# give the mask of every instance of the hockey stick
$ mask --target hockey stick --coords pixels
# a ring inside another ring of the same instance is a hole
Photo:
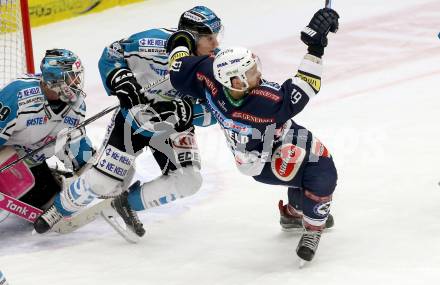
[[[70,218],[65,218],[61,220],[56,224],[54,226],[51,231],[63,234],[68,234],[85,225],[95,220],[98,216],[102,215],[107,222],[108,216],[117,216],[117,213],[104,215],[103,210],[111,208],[110,204],[113,199],[107,199],[87,208],[77,215]],[[0,209],[4,210],[32,223],[44,212],[40,209],[16,199],[6,194],[0,193]],[[115,231],[123,237],[127,241],[131,243],[137,243],[140,238],[129,230],[124,230],[122,226],[117,227],[113,224],[109,223]]]
[[[327,8],[331,8],[332,6],[332,1],[330,0],[325,0],[325,7]]]
[[[118,108],[119,104],[116,105],[108,107],[102,111],[87,119],[76,127],[69,129],[69,131],[62,135],[64,135],[64,136],[68,135],[77,130],[82,128],[87,125],[103,116]],[[31,156],[37,153],[48,146],[56,142],[59,138],[55,137],[43,145],[35,149],[19,158],[7,165],[1,168],[0,169],[0,173],[10,168],[16,164],[30,156]]]
[[[120,105],[119,104],[108,107],[102,111],[87,119],[76,127],[70,129],[62,135],[64,136],[68,135],[77,130],[82,128],[96,120],[118,108]],[[7,165],[0,168],[0,173],[10,168],[21,161],[37,153],[43,149],[57,141],[58,137],[57,137],[50,140],[45,144],[19,158]],[[142,89],[142,93],[144,93],[148,90],[170,79],[168,75],[150,84]]]

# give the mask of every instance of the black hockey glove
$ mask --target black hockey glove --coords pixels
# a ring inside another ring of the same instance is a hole
[[[337,32],[339,25],[338,21],[339,17],[337,12],[329,8],[323,8],[316,12],[312,18],[310,22],[301,32],[301,39],[308,47],[308,52],[314,56],[321,57],[324,53],[324,49],[328,43],[327,36],[329,31],[335,33]]]
[[[191,54],[195,54],[197,46],[196,45],[196,41],[195,36],[191,33],[187,31],[183,30],[179,30],[175,32],[174,32],[167,41],[166,46],[166,50],[168,54],[177,47],[182,46],[187,47],[189,51]]]
[[[169,101],[161,101],[151,104],[146,110],[146,111],[150,118],[149,117],[150,124],[154,126],[154,131],[161,131],[174,129],[178,132],[184,131],[190,126],[192,125],[193,113],[193,106],[191,101],[189,98],[185,98],[181,99],[177,98]]]
[[[147,100],[146,99],[141,91],[143,89],[136,80],[133,73],[128,69],[124,68],[120,68],[112,71],[107,78],[107,84],[114,95],[118,97],[121,107],[129,109],[139,104],[145,104]]]

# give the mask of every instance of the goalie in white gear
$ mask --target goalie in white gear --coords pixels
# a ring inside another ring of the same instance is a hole
[[[41,74],[30,74],[16,79],[0,90],[0,160],[1,168],[6,166],[20,157],[28,155],[27,159],[11,167],[0,172],[0,191],[29,204],[45,210],[51,203],[56,193],[61,191],[61,172],[48,167],[46,160],[54,155],[62,161],[67,169],[78,171],[92,156],[93,150],[91,142],[85,134],[84,130],[79,129],[74,136],[66,136],[61,143],[52,144],[31,155],[29,153],[63,134],[69,129],[74,128],[84,120],[86,109],[83,89],[83,75],[84,69],[78,56],[66,49],[53,49],[47,50],[40,66]],[[74,173],[68,172],[68,177]]]
[[[130,197],[126,191],[115,198],[112,205],[122,217],[129,228],[139,236],[144,235],[145,231],[135,212],[164,204],[193,194],[199,190],[202,182],[199,151],[195,139],[194,125],[207,126],[216,122],[202,103],[181,99],[169,101],[179,95],[168,81],[142,94],[142,87],[155,81],[168,74],[168,55],[166,51],[166,42],[175,30],[169,29],[151,29],[133,35],[128,38],[115,42],[104,50],[99,63],[99,68],[103,82],[108,94],[117,96],[120,102],[120,108],[115,114],[109,126],[103,149],[94,166],[75,181],[57,197],[53,208],[45,213],[35,224],[36,232],[43,233],[47,231],[64,216],[70,216],[84,208],[97,197],[112,194],[125,182],[130,180],[133,169],[133,162],[146,146],[150,147],[154,157],[162,171],[163,175],[142,185],[135,183],[130,187]],[[213,11],[203,6],[197,6],[181,14],[178,30],[188,30],[196,35],[196,54],[209,55],[214,53],[218,46],[218,37],[222,32],[222,22]],[[176,126],[175,131],[159,133],[144,127],[136,115],[145,111],[145,104],[158,116],[175,112],[186,115],[186,121]]]

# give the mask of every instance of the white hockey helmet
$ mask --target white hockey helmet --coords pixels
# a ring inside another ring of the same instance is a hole
[[[255,67],[255,72],[261,72],[261,64],[259,58],[246,48],[240,47],[235,47],[231,48],[226,48],[219,51],[215,57],[213,64],[213,70],[216,80],[229,89],[237,91],[246,91],[249,87],[248,76],[256,74],[249,74],[249,71]],[[243,89],[237,89],[232,87],[232,79],[239,78],[244,85]]]

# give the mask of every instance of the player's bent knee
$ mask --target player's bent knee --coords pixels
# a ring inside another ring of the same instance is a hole
[[[181,197],[185,197],[190,196],[196,193],[201,187],[203,181],[202,176],[200,172],[197,168],[193,167],[185,167],[180,169],[174,173],[176,180],[176,186],[180,193]]]
[[[99,196],[104,196],[109,194],[113,192],[118,185],[120,185],[121,182],[100,172],[94,168],[92,167],[90,170],[85,173],[84,174],[84,178],[93,193]]]

